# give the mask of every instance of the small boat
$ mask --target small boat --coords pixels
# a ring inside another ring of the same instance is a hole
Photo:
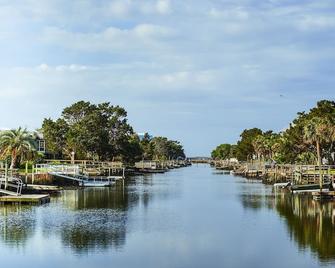
[[[109,187],[115,184],[115,182],[107,181],[83,181],[82,184],[82,186],[87,187]]]
[[[115,179],[114,177],[100,178],[88,178],[87,176],[85,180],[84,178],[81,182],[81,185],[85,187],[109,187],[115,184]]]

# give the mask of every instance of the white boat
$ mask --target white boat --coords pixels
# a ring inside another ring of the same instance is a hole
[[[109,187],[115,184],[115,182],[114,181],[110,181],[106,180],[107,181],[99,180],[83,180],[82,182],[82,186],[87,187]]]

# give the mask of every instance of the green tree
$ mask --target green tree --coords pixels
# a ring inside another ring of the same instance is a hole
[[[260,129],[256,128],[251,128],[253,129],[247,129],[242,132],[240,136],[241,140],[237,142],[236,155],[239,161],[240,160],[247,160],[252,158],[255,153],[256,153],[253,145],[253,141],[258,135],[262,135],[263,133]]]
[[[43,138],[47,141],[46,144],[46,150],[54,155],[54,158],[58,157],[62,157],[63,153],[66,153],[66,134],[69,130],[69,126],[68,125],[64,119],[59,119],[55,121],[54,121],[49,118],[50,119],[44,119],[41,131],[43,132],[44,136]]]
[[[213,150],[211,155],[213,159],[217,159],[221,160],[230,159],[232,156],[232,145],[230,144],[222,144],[218,146]]]
[[[263,132],[259,128],[248,129],[244,130],[240,136],[241,138],[236,147],[235,154],[239,160],[249,160],[255,155],[260,159],[269,159],[274,160],[280,163],[299,163],[312,164],[316,158],[318,164],[322,158],[327,159],[329,164],[335,164],[335,109],[335,101],[321,100],[310,111],[298,113],[296,118],[291,122],[286,130],[278,134],[271,131]],[[215,156],[219,155],[219,151],[214,150],[212,154]],[[312,156],[314,153],[315,157]]]
[[[139,143],[132,128],[127,121],[127,113],[122,107],[114,106],[107,102],[96,105],[89,102],[80,101],[68,107],[63,110],[61,118],[54,121],[50,119],[45,119],[42,126],[42,131],[46,140],[47,146],[52,152],[59,154],[60,152],[70,157],[73,151],[77,158],[91,158],[105,160],[111,160],[117,158],[127,161],[138,158],[141,154]]]
[[[313,143],[316,147],[317,164],[320,165],[322,164],[322,152],[321,143],[324,139],[324,131],[323,133],[324,127],[324,123],[325,123],[323,119],[318,117],[314,117],[307,121],[305,126],[304,127],[304,137],[307,143],[313,145]]]
[[[322,174],[321,175],[322,155],[322,151],[321,142],[325,140],[327,136],[327,132],[328,122],[323,118],[318,117],[314,117],[309,120],[306,123],[304,130],[304,137],[307,143],[314,144],[315,144],[316,147],[317,163],[320,169],[320,191],[321,191],[323,183]]]
[[[256,136],[252,141],[252,144],[258,160],[262,160],[265,155],[266,149],[266,140],[264,136],[260,134],[261,135]]]
[[[140,143],[142,150],[142,159],[146,160],[150,160],[153,159],[154,153],[154,144],[150,141],[152,141],[152,139],[148,133],[145,133],[143,138],[140,142]]]
[[[165,160],[172,159],[185,158],[185,155],[183,147],[178,141],[169,140],[168,138],[164,137],[154,137],[150,142],[153,149],[153,157],[154,159]]]
[[[27,130],[20,127],[20,128],[12,130],[5,131],[0,134],[0,151],[2,157],[11,157],[11,161],[10,168],[12,169],[16,167],[18,160],[26,156],[30,153],[35,150],[35,146],[33,138],[31,134]]]

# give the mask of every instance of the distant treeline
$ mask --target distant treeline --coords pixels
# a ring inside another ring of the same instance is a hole
[[[258,128],[246,129],[241,133],[239,141],[235,144],[222,144],[212,151],[212,158],[217,159],[225,159],[236,158],[241,161],[245,161],[253,159],[275,161],[279,163],[321,164],[323,162],[329,164],[334,164],[335,144],[335,101],[323,100],[317,103],[316,107],[312,108],[309,112],[302,112],[297,114],[297,116],[285,131],[277,133],[271,130],[265,132]]]
[[[109,103],[93,104],[84,101],[80,101],[68,107],[63,110],[61,117],[55,120],[50,119],[44,119],[41,131],[45,139],[47,152],[53,157],[58,158],[70,158],[74,152],[77,159],[121,160],[119,161],[132,162],[143,159],[173,159],[185,157],[183,146],[177,141],[170,140],[164,137],[152,137],[147,134],[141,139],[134,131],[127,120],[127,113],[125,109],[119,106],[114,106]]]

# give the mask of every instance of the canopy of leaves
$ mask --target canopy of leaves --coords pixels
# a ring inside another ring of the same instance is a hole
[[[236,157],[240,160],[248,160],[255,158],[266,160],[274,160],[280,163],[293,163],[316,164],[317,154],[317,143],[320,147],[320,157],[325,160],[330,164],[334,164],[335,146],[335,101],[323,100],[317,103],[316,107],[312,108],[308,113],[304,112],[299,113],[286,130],[277,134],[272,131],[263,132],[257,128],[247,129],[242,132],[236,148]],[[213,158],[220,158],[226,155],[229,145],[225,144],[216,148],[212,153]]]
[[[29,158],[30,154],[32,154],[35,150],[35,145],[33,137],[26,129],[19,128],[17,129],[5,131],[0,134],[0,150],[1,158],[11,158],[11,168],[15,168],[18,162],[19,162],[25,158]]]
[[[226,159],[235,158],[236,156],[236,151],[237,147],[236,145],[226,144],[222,144],[218,146],[212,151],[211,155],[213,159],[226,160]]]
[[[144,137],[141,142],[141,146],[143,151],[143,159],[147,159],[145,160],[151,159],[164,160],[185,158],[185,155],[183,147],[178,141],[169,140],[168,138],[164,137],[156,137],[152,138],[147,134],[145,134]]]
[[[126,161],[131,161],[141,157],[141,150],[137,136],[133,131],[132,127],[127,123],[127,113],[122,107],[114,106],[107,102],[96,105],[89,102],[80,101],[63,110],[61,118],[54,121],[51,119],[45,119],[42,126],[42,130],[46,142],[47,150],[52,153],[61,156],[69,157],[74,151],[77,158],[94,158],[102,160],[111,160],[114,158],[119,158]]]
[[[240,135],[241,139],[237,144],[236,155],[239,160],[246,160],[251,159],[254,154],[255,154],[255,150],[253,144],[253,140],[259,135],[263,135],[262,130],[261,130],[257,128],[253,128],[251,129],[247,129],[243,131]]]

